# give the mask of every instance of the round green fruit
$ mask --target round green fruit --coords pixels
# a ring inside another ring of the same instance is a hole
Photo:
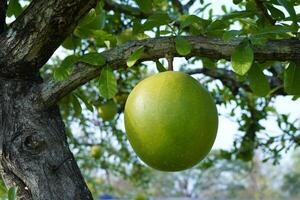
[[[101,146],[97,145],[93,145],[95,146],[92,146],[90,153],[93,158],[95,159],[99,159],[101,157],[102,153],[102,151]]]
[[[118,111],[117,104],[112,100],[109,101],[105,103],[100,106],[99,105],[98,111],[103,120],[109,121],[113,120],[115,116]]]
[[[125,117],[125,127],[129,141],[137,155],[147,164],[156,169],[164,171],[180,171],[192,167],[204,158],[210,151],[215,140],[218,126],[218,116],[216,106],[209,92],[196,80],[190,76],[180,72],[167,71],[152,76],[140,82],[133,90],[130,94],[127,100],[124,113]]]

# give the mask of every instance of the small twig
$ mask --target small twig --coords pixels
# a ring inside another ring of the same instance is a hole
[[[195,0],[191,0],[184,5],[184,9],[188,11],[191,6],[197,1]]]
[[[172,0],[172,2],[173,6],[177,8],[180,13],[183,14],[185,13],[185,8],[179,0]]]
[[[270,24],[274,25],[276,22],[276,20],[271,17],[268,13],[267,9],[266,8],[261,0],[255,0],[255,2],[260,13],[260,14],[268,20]]]
[[[167,53],[166,58],[168,62],[168,69],[169,71],[173,71],[174,70],[173,63],[173,56],[168,54]]]

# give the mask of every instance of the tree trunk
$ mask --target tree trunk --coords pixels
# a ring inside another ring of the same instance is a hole
[[[5,182],[8,187],[15,185],[19,186],[18,199],[27,200],[88,200],[92,198],[73,156],[69,149],[63,123],[57,106],[53,106],[45,110],[41,98],[41,86],[42,80],[38,76],[32,80],[11,79],[0,77],[0,151],[1,173]]]

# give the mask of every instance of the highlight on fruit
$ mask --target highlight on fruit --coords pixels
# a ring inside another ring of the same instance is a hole
[[[204,159],[211,149],[216,137],[218,126],[218,115],[216,106],[212,97],[208,91],[196,80],[192,77],[182,72],[167,71],[149,77],[141,81],[132,91],[128,97],[125,107],[124,113],[125,127],[128,139],[133,149],[141,160],[153,168],[163,171],[178,171],[187,169],[192,167]]]

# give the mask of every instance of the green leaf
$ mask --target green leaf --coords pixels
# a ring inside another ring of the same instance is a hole
[[[167,71],[165,67],[158,61],[156,61],[156,67],[159,72],[162,72]]]
[[[228,27],[229,24],[224,20],[217,20],[213,21],[207,28],[207,31],[210,32],[214,31],[215,30],[223,30]]]
[[[250,87],[254,93],[255,94],[263,97],[267,95],[270,91],[270,86],[268,81],[266,77],[258,65],[254,64],[250,69],[248,73],[248,78],[250,83]]]
[[[234,5],[235,4],[238,4],[242,2],[242,0],[233,0]]]
[[[184,38],[179,36],[177,36],[175,40],[175,44],[176,50],[179,54],[184,56],[189,54],[191,52],[192,48],[192,47],[188,41]]]
[[[245,75],[251,67],[253,62],[254,56],[253,51],[248,40],[244,40],[237,46],[235,48],[231,57],[231,63],[234,71],[239,75]]]
[[[62,45],[65,48],[71,50],[75,49],[77,49],[75,48],[79,46],[81,42],[80,38],[77,37],[72,34],[73,35],[71,35],[65,39],[65,40]]]
[[[237,30],[232,30],[224,32],[223,36],[223,40],[227,42],[240,35],[241,33],[241,31]]]
[[[272,17],[279,20],[284,19],[285,17],[284,13],[280,10],[276,8],[270,4],[265,4],[267,8],[270,12]]]
[[[278,0],[278,3],[284,7],[290,15],[291,18],[296,25],[297,23],[297,17],[293,4],[293,2],[288,0]]]
[[[11,187],[10,189],[9,187],[8,194],[8,200],[16,200],[17,190],[18,190],[17,187]]]
[[[134,66],[134,65],[141,57],[144,51],[144,47],[140,47],[138,48],[128,57],[127,62],[127,66],[130,67]]]
[[[114,97],[117,92],[117,81],[115,75],[110,67],[107,66],[102,69],[99,82],[99,86],[100,94],[104,97],[108,99]]]
[[[201,18],[195,15],[190,15],[188,16],[184,16],[180,17],[184,19],[180,22],[180,28],[181,30],[193,24],[197,24],[203,27],[208,25],[209,21]]]
[[[292,32],[293,30],[292,28],[284,26],[280,26],[279,25],[275,26],[269,26],[261,29],[256,32],[251,36],[255,37],[262,36],[270,34],[280,34]]]
[[[139,7],[142,11],[142,12],[147,13],[151,12],[152,10],[152,0],[146,0],[148,1],[142,0],[135,0],[135,1]]]
[[[93,53],[84,54],[86,55],[81,56],[79,60],[82,62],[87,63],[93,65],[95,65],[100,66],[105,64],[105,59],[102,55],[102,54],[95,52],[91,52]]]
[[[18,17],[23,11],[22,7],[18,0],[10,0],[7,8],[7,12],[6,13],[8,17],[10,17],[14,15],[16,17]]]
[[[87,25],[96,19],[97,15],[96,11],[95,9],[91,9],[86,15],[84,18],[79,21],[79,26],[83,26]]]
[[[287,93],[291,95],[300,95],[300,66],[297,66],[294,62],[290,62],[289,66],[288,67],[285,71],[284,76],[284,88]]]
[[[89,102],[88,97],[85,96],[85,95],[78,92],[74,94],[76,95],[75,96],[79,98],[85,105],[88,110],[92,112],[93,112],[94,109],[93,108],[92,102],[91,104],[90,101]]]
[[[171,21],[170,17],[166,14],[164,13],[161,13],[157,14],[150,16],[144,24],[140,27],[135,32],[137,31],[142,32],[140,31],[150,30],[156,27],[169,24]]]
[[[79,57],[75,55],[69,55],[71,56],[67,56],[63,61],[62,60],[61,67],[66,68],[72,68],[75,63],[79,61]]]
[[[201,58],[203,66],[203,67],[211,69],[213,69],[217,67],[217,61],[209,58]]]
[[[76,95],[72,95],[72,103],[74,111],[74,115],[75,117],[79,117],[80,116],[82,112],[82,108],[80,103],[79,100],[78,100]]]

